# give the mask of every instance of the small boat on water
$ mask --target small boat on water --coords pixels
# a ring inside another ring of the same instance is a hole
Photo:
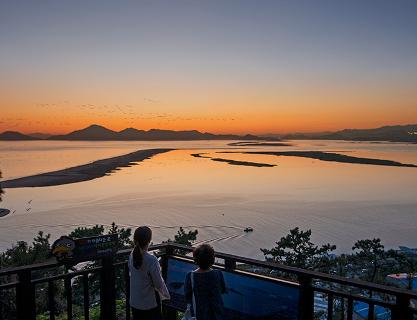
[[[251,227],[246,227],[244,230],[244,232],[248,233],[249,232],[253,232],[253,228]]]

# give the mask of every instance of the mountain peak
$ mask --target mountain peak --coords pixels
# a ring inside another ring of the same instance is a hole
[[[118,132],[120,133],[124,133],[139,132],[144,132],[144,130],[140,130],[135,128],[129,127],[130,128],[126,128]]]
[[[65,135],[52,136],[48,139],[55,140],[115,140],[114,136],[118,133],[114,131],[97,124],[94,124],[82,129],[77,130]]]
[[[95,128],[108,129],[104,127],[104,126],[96,124],[92,124],[87,127],[86,128],[86,129],[91,128]]]
[[[109,129],[103,126],[95,124],[93,124],[83,129],[79,130],[76,131],[91,130],[98,130],[105,131],[116,132],[114,131]]]

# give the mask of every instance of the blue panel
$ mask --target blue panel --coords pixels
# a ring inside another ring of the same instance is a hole
[[[391,311],[387,308],[377,305],[374,306],[374,311],[375,319],[380,320],[390,320],[391,318]],[[368,317],[369,305],[363,302],[355,302],[354,307],[354,312],[364,319]]]
[[[226,315],[226,319],[265,320],[276,320],[281,319],[296,320],[298,316],[299,290],[297,287],[284,283],[278,283],[249,276],[241,275],[229,272],[223,272],[227,289],[227,293],[223,295]],[[167,283],[171,296],[170,304],[180,309],[185,309],[186,304],[184,296],[184,282],[186,274],[196,268],[194,264],[169,258],[168,268]]]

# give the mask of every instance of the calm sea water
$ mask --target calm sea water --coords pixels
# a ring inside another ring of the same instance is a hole
[[[135,166],[124,168],[108,176],[85,182],[54,187],[7,189],[0,207],[10,209],[13,213],[0,219],[0,250],[9,247],[18,240],[31,240],[39,229],[51,234],[54,239],[76,227],[115,222],[122,226],[129,227],[146,224],[154,228],[154,242],[172,238],[179,226],[200,230],[198,241],[210,241],[218,250],[253,257],[262,257],[259,248],[271,247],[292,228],[297,227],[312,229],[315,243],[336,243],[339,252],[349,251],[356,239],[380,237],[387,248],[403,245],[417,248],[417,168],[389,167],[327,162],[309,159],[263,155],[218,154],[228,148],[228,141],[177,142],[34,142],[0,142],[0,169],[5,179],[56,170],[142,149],[165,147],[179,148],[178,150],[158,155]],[[329,141],[293,141],[293,147],[270,147],[232,148],[236,150],[312,150],[335,151],[352,155],[386,159],[417,164],[417,145],[394,143],[373,143]],[[194,158],[191,153],[204,152],[211,156],[231,159],[276,164],[271,168],[235,166],[202,158]],[[243,229],[248,226],[254,227],[254,233],[244,233]]]

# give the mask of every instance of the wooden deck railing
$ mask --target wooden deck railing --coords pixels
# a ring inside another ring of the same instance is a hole
[[[63,294],[65,301],[66,318],[70,320],[74,318],[73,303],[73,295],[74,279],[79,279],[78,285],[82,287],[82,319],[89,320],[92,305],[91,296],[91,283],[90,278],[93,274],[99,283],[97,298],[102,320],[116,320],[116,282],[123,283],[124,319],[130,320],[129,293],[129,274],[127,266],[127,257],[131,250],[121,250],[114,257],[102,259],[100,263],[85,269],[71,270],[62,265],[55,262],[50,262],[0,270],[0,320],[11,320],[5,318],[6,309],[15,308],[15,318],[20,320],[35,320],[37,316],[37,289],[41,285],[47,298],[46,302],[49,319],[55,320],[57,316],[56,281],[64,281]],[[313,271],[217,252],[216,257],[216,267],[237,275],[260,277],[277,281],[288,281],[299,288],[299,301],[298,312],[295,319],[306,320],[314,320],[315,295],[319,294],[327,298],[326,319],[335,319],[343,312],[343,319],[353,320],[355,312],[354,305],[358,302],[365,303],[368,307],[368,319],[375,319],[375,311],[377,307],[382,307],[389,311],[390,318],[394,320],[408,320],[417,319],[417,311],[415,307],[417,296],[416,292]],[[167,278],[168,263],[169,259],[180,259],[191,262],[186,253],[192,251],[191,247],[170,243],[164,243],[157,245],[153,245],[149,250],[156,251],[161,258],[163,276]],[[174,320],[179,309],[167,304],[163,306],[165,317],[169,320]],[[335,308],[335,301],[343,302],[343,310],[338,303],[338,316]],[[2,299],[7,291],[9,299]],[[6,306],[7,302],[14,306]]]

